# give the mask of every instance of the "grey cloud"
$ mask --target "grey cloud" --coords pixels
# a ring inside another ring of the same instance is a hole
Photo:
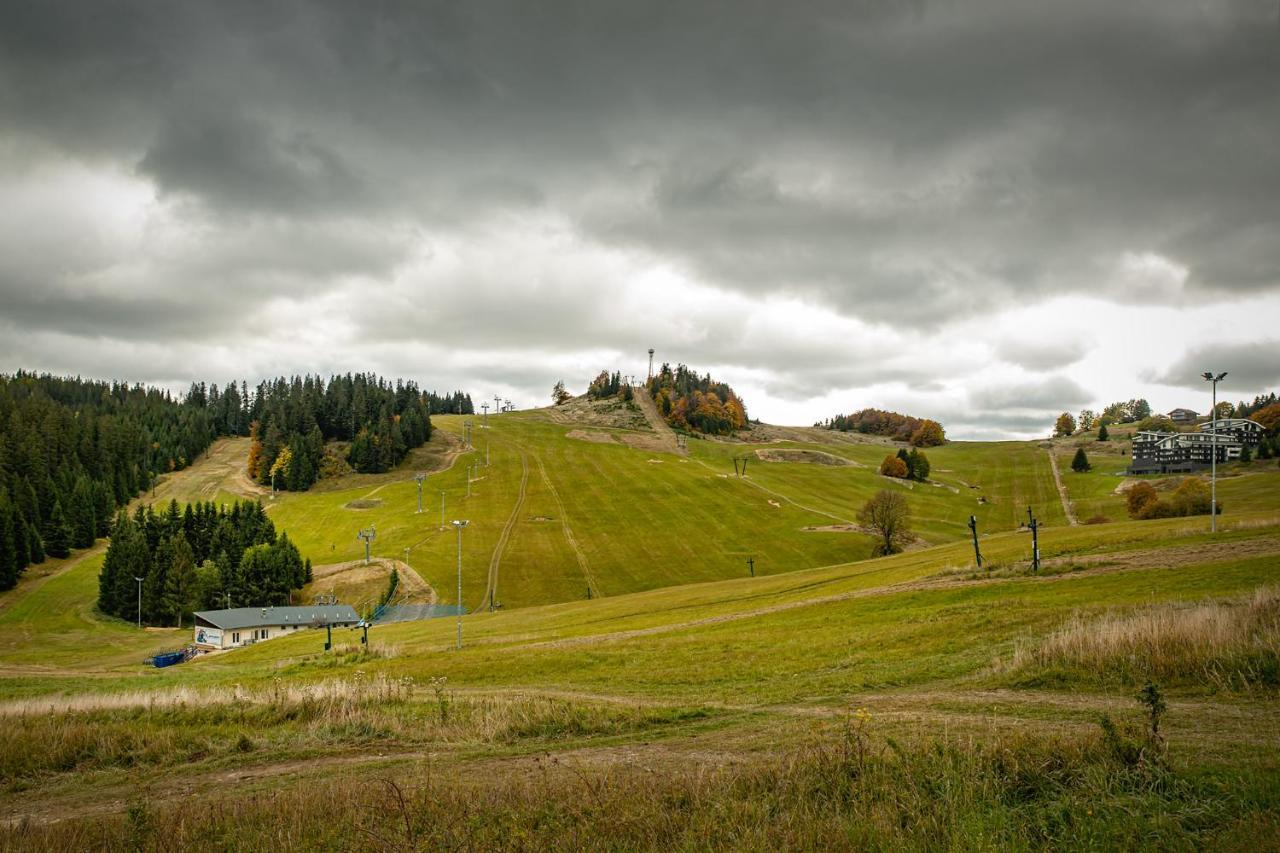
[[[1036,341],[1014,338],[1010,338],[999,343],[996,348],[997,355],[1005,361],[1033,371],[1042,371],[1066,367],[1082,359],[1089,351],[1089,342],[1081,339],[1074,339],[1062,341]]]
[[[969,392],[970,399],[975,409],[996,411],[1019,410],[1039,410],[1043,411],[1068,409],[1091,401],[1092,395],[1073,379],[1059,374],[1042,380],[976,389]]]
[[[280,135],[265,123],[233,114],[182,120],[166,125],[138,163],[138,171],[155,179],[165,190],[190,194],[221,207],[246,212],[267,211],[294,215],[337,208],[350,211],[374,201],[364,183],[345,159],[322,143],[315,135],[297,130]]]
[[[1228,376],[1219,385],[1219,389],[1252,393],[1276,390],[1280,385],[1280,340],[1234,343],[1226,342],[1193,348],[1172,364],[1149,378],[1156,383],[1188,389],[1203,390],[1209,386],[1202,376],[1205,371],[1227,372]]]

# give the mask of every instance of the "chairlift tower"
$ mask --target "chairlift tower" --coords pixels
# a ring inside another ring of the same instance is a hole
[[[365,550],[365,565],[369,565],[371,557],[371,543],[376,537],[376,530],[373,524],[370,527],[359,531],[356,537],[364,542]]]
[[[979,547],[976,516],[972,514],[968,522],[968,526],[972,532],[973,543],[975,554],[976,564],[978,568],[982,567],[983,562]]]
[[[483,413],[483,417],[482,428],[488,429],[487,417],[488,411],[490,407],[487,402],[481,405]]]
[[[423,484],[426,477],[426,473],[416,473],[413,478],[417,485],[417,490],[418,504],[417,513],[420,514],[423,512]]]
[[[1032,533],[1033,541],[1032,568],[1034,572],[1038,572],[1040,567],[1040,553],[1038,547],[1038,535],[1039,521],[1033,517],[1032,509],[1028,506],[1028,526]]]

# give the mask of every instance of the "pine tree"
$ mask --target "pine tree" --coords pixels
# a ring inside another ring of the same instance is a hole
[[[1071,465],[1072,470],[1078,473],[1086,472],[1091,470],[1091,465],[1088,460],[1087,456],[1083,447],[1077,448]]]
[[[1106,423],[1102,423],[1099,428],[1098,437],[1097,441],[1104,442],[1109,441],[1109,435]]]

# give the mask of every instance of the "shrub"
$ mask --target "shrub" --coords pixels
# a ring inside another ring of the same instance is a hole
[[[1143,518],[1142,513],[1148,505],[1158,502],[1159,498],[1154,487],[1148,482],[1143,481],[1136,484],[1128,490],[1126,497],[1127,511],[1132,518]]]
[[[1092,525],[1109,523],[1110,519],[1104,515],[1099,514],[1090,517],[1084,521],[1084,524]]]
[[[907,463],[902,459],[896,456],[886,456],[881,465],[879,471],[880,475],[901,479],[906,479],[909,473]]]

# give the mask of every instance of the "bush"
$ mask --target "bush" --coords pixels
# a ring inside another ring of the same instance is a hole
[[[1148,482],[1143,481],[1136,484],[1128,490],[1126,497],[1127,511],[1132,518],[1141,518],[1143,512],[1148,505],[1158,502],[1159,498],[1154,487]]]
[[[886,456],[881,465],[879,471],[880,475],[901,479],[906,479],[909,474],[907,463],[902,459],[896,456]]]
[[[1091,525],[1110,523],[1110,519],[1104,515],[1099,514],[1090,517],[1084,521],[1084,524]]]

